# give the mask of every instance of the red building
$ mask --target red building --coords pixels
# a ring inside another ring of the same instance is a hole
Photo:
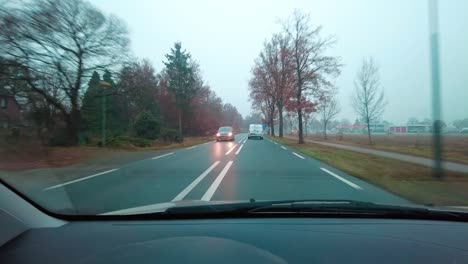
[[[21,110],[20,106],[16,100],[14,96],[5,91],[0,88],[0,129],[7,129],[15,126],[20,124],[20,118]]]

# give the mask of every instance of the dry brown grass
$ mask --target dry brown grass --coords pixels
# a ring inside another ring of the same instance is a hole
[[[446,172],[445,177],[441,180],[433,178],[431,168],[372,155],[334,148],[312,143],[308,143],[301,145],[297,144],[296,140],[288,139],[282,140],[275,138],[283,143],[292,147],[303,153],[357,177],[381,187],[389,191],[416,203],[440,205],[461,205],[468,206],[468,174],[452,172]]]
[[[367,135],[357,134],[345,134],[341,136],[333,134],[335,135],[328,135],[326,142],[357,146],[375,149],[395,152],[430,158],[433,158],[432,139],[431,135],[425,134],[409,134],[373,135],[372,137],[374,145],[370,146],[369,147]],[[443,158],[448,161],[450,161],[468,164],[468,135],[449,135],[443,135],[443,143],[444,149]],[[306,139],[321,141],[325,141],[322,135],[308,135]]]
[[[43,146],[40,142],[32,140],[21,140],[17,142],[8,144],[4,143],[0,145],[0,170],[6,170],[10,171],[25,170],[41,168],[63,167],[79,163],[83,161],[107,156],[114,155],[119,152],[123,153],[128,152],[172,149],[188,147],[206,142],[213,139],[210,137],[186,137],[183,143],[169,143],[157,142],[151,147],[141,148],[143,147],[126,146],[115,148],[105,148],[86,146],[62,147],[51,147]]]

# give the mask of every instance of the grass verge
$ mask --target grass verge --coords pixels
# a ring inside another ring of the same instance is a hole
[[[186,137],[182,143],[172,143],[156,142],[150,147],[137,147],[133,145],[124,145],[116,147],[108,147],[104,148],[89,146],[55,147],[50,147],[39,144],[32,145],[30,144],[20,144],[8,145],[0,147],[0,170],[11,171],[18,171],[42,168],[52,168],[63,167],[93,160],[115,158],[119,156],[123,156],[137,152],[145,152],[170,149],[186,148],[213,140],[213,137]]]
[[[313,134],[315,135],[308,135],[306,139],[312,140],[360,147],[406,154],[429,158],[433,158],[434,154],[433,155],[432,139],[431,135],[383,135],[379,134],[373,135],[373,140],[374,144],[371,146],[368,145],[368,140],[366,135],[356,135],[352,134],[338,135],[334,134],[328,135],[328,139],[324,140],[322,135]],[[445,160],[459,163],[468,164],[468,136],[464,135],[443,135],[443,157]]]
[[[373,155],[355,152],[321,145],[308,142],[305,144],[297,144],[296,140],[284,138],[285,139],[273,138],[278,142],[291,147],[304,154],[314,158],[339,169],[345,172],[389,191],[416,203],[423,204],[468,206],[468,174],[465,174],[447,171],[445,177],[441,180],[433,178],[431,168]]]

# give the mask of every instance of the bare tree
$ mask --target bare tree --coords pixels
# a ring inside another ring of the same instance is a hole
[[[81,99],[86,78],[90,77],[93,71],[105,68],[114,68],[127,57],[129,40],[127,31],[123,22],[113,16],[107,17],[86,1],[80,0],[32,0],[23,6],[17,7],[3,8],[0,12],[0,52],[6,59],[16,61],[23,72],[22,78],[27,84],[28,91],[39,95],[61,112],[66,126],[68,144],[76,144],[78,140],[78,128],[81,115],[80,110]],[[60,89],[59,94],[51,94],[46,86],[57,85]],[[48,80],[55,80],[52,85]]]
[[[304,144],[303,129],[303,109],[301,105],[305,98],[308,94],[315,96],[320,93],[333,87],[329,79],[336,77],[340,74],[340,67],[339,58],[325,55],[326,50],[330,48],[335,42],[334,38],[330,37],[324,38],[320,36],[321,30],[321,26],[315,27],[311,25],[310,16],[295,9],[293,16],[283,24],[284,29],[291,40],[291,49],[294,63],[295,81],[295,97],[297,106],[296,109],[298,117],[298,128],[299,144]]]
[[[275,102],[278,113],[279,125],[279,136],[283,138],[283,114],[285,105],[292,95],[292,91],[294,84],[294,67],[292,53],[290,49],[290,41],[288,36],[283,34],[275,34],[269,42],[265,42],[263,50],[260,55],[260,59],[268,77],[270,80],[273,90],[272,95]]]
[[[370,124],[379,120],[383,113],[387,102],[384,99],[384,92],[380,90],[380,84],[379,69],[378,67],[372,58],[365,58],[360,70],[357,75],[357,79],[355,82],[355,92],[352,98],[352,106],[361,119],[366,122],[368,135],[369,144],[372,145],[371,131]]]
[[[268,64],[266,60],[266,57],[262,51],[259,58],[256,59],[255,64],[252,70],[252,76],[249,82],[250,97],[252,101],[252,105],[254,109],[260,110],[268,121],[268,125],[270,126],[269,134],[275,137],[274,126],[274,121],[276,114],[276,104],[277,100],[276,98],[277,94],[275,88],[274,82],[271,74],[269,73]]]
[[[341,110],[338,102],[333,94],[332,95],[326,96],[323,97],[318,107],[318,110],[322,118],[324,139],[327,139],[327,127],[329,122],[336,117],[336,116],[340,111]]]

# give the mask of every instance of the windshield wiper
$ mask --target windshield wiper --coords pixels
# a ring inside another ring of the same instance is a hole
[[[444,219],[462,221],[468,221],[468,214],[456,212],[435,209],[422,206],[410,206],[388,205],[351,200],[286,200],[284,201],[248,202],[242,203],[234,203],[194,206],[178,207],[173,207],[166,210],[163,214],[174,216],[184,216],[223,217],[228,217],[237,216],[241,217],[276,216],[299,216],[312,217],[316,216],[333,217],[361,217],[384,218],[423,219],[435,219],[439,220]]]

